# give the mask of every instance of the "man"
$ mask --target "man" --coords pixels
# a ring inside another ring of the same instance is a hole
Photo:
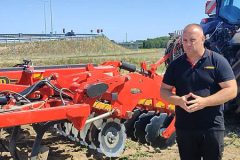
[[[176,129],[176,138],[180,156],[182,160],[200,160],[202,156],[204,160],[218,160],[222,158],[224,144],[223,140],[225,127],[224,128],[223,107],[224,103],[237,96],[237,84],[232,70],[229,64],[225,58],[219,54],[204,48],[204,44],[205,38],[201,26],[197,24],[191,24],[186,26],[183,32],[182,41],[185,54],[184,54],[170,64],[164,76],[162,85],[161,86],[161,97],[173,104],[176,105],[176,121],[175,125]],[[176,95],[172,91],[175,86],[176,90]]]

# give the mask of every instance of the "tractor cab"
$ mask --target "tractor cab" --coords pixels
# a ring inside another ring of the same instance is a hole
[[[240,24],[240,1],[238,0],[222,0],[220,4],[218,5],[220,5],[219,10],[219,17],[220,17],[228,23],[231,24],[236,25]]]
[[[238,0],[207,0],[206,3],[205,8],[205,12],[208,16],[209,17],[205,18],[202,19],[200,24],[202,27],[205,35],[213,33],[217,26],[222,24],[223,23],[230,26],[237,25],[239,25],[240,23],[240,1]]]
[[[210,18],[213,17],[218,17],[218,16],[228,21],[230,22],[228,23],[235,23],[239,24],[240,18],[240,1],[238,0],[208,0],[206,1],[205,10],[205,14],[207,14]]]

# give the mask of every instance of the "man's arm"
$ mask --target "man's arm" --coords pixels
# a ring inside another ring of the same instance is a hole
[[[206,97],[202,97],[195,95],[191,93],[191,96],[195,99],[190,101],[189,100],[188,104],[191,104],[188,108],[190,112],[193,112],[202,109],[202,108],[214,106],[222,104],[236,97],[237,95],[237,85],[236,80],[230,80],[228,81],[219,83],[222,89],[216,93],[210,96]]]
[[[181,97],[176,95],[172,93],[172,91],[174,87],[166,84],[162,82],[160,92],[160,96],[167,101],[172,104],[177,105],[179,106],[185,110],[187,110],[187,98],[191,96],[189,95],[191,94],[184,96]]]

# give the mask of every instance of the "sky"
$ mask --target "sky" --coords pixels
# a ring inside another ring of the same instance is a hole
[[[45,33],[45,23],[46,25],[46,32],[50,33],[52,28],[54,33],[62,33],[64,27],[66,32],[73,30],[75,33],[84,34],[89,34],[92,29],[94,34],[98,29],[102,29],[104,34],[110,39],[119,42],[127,41],[144,40],[148,38],[154,38],[162,36],[167,36],[169,32],[183,29],[186,24],[193,23],[200,23],[201,19],[207,16],[204,12],[206,0],[0,0],[0,34],[13,33]],[[52,18],[52,26],[51,23],[51,16]]]

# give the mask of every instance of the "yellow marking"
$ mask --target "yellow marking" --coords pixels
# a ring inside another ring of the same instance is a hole
[[[43,79],[43,75],[40,73],[34,73],[33,76],[34,79]]]
[[[151,106],[152,104],[152,100],[150,99],[143,99],[139,100],[138,104],[141,105]],[[166,107],[164,103],[161,101],[159,101],[157,102],[155,107],[158,108],[165,108]],[[170,104],[170,105],[167,106],[167,109],[172,110],[174,111],[175,109],[175,105]]]
[[[157,102],[156,107],[159,108],[164,108],[165,106],[165,105],[162,101],[158,101],[160,102]]]
[[[0,77],[0,84],[8,84],[9,82],[9,78],[7,77]]]
[[[0,84],[7,84],[7,83],[6,79],[0,79]]]
[[[112,109],[112,105],[103,103],[98,101],[96,101],[93,106],[95,108],[101,110],[111,111]],[[141,99],[138,104],[147,106],[151,106],[152,104],[152,100],[150,99]],[[155,107],[158,108],[165,108],[165,104],[161,101],[159,101],[157,102]],[[175,106],[170,104],[171,105],[168,105],[167,109],[175,111],[173,110],[175,110]]]
[[[203,68],[208,69],[215,69],[215,67],[213,66],[206,66]]]
[[[93,107],[97,109],[111,111],[112,110],[112,106],[110,104],[106,104],[98,101],[94,103]]]
[[[171,110],[175,111],[175,105],[171,104],[169,106],[168,104],[168,109]]]
[[[144,103],[144,105],[152,105],[152,100],[147,99]]]
[[[143,99],[139,100],[138,104],[144,104],[145,100],[146,99]]]

